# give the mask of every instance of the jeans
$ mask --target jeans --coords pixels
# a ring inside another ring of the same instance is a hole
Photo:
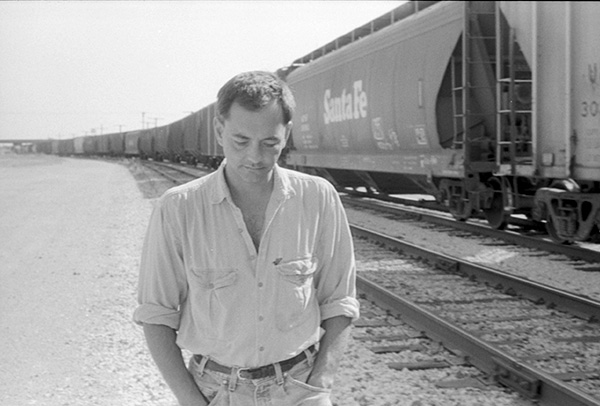
[[[211,406],[332,406],[330,398],[331,390],[312,386],[305,383],[312,369],[312,357],[302,361],[284,374],[276,363],[276,376],[253,380],[238,377],[236,368],[231,374],[212,371],[204,368],[203,362],[197,362],[196,357],[192,357],[189,364],[189,370],[200,390]]]

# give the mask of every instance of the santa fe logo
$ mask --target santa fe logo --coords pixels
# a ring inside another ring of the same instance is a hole
[[[332,97],[330,88],[326,90],[324,96],[324,120],[325,124],[347,121],[348,120],[364,118],[367,116],[367,96],[366,92],[362,90],[362,80],[354,81],[352,92],[347,92],[345,88],[342,91],[341,95],[337,97]]]

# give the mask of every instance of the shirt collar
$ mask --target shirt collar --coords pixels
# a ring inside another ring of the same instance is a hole
[[[217,170],[214,175],[216,177],[213,189],[213,193],[211,193],[211,203],[218,204],[227,199],[232,200],[230,192],[225,179],[225,173],[226,159],[224,159]],[[287,172],[276,164],[274,167],[274,186],[273,195],[276,197],[290,198],[295,196],[296,192],[292,186]]]

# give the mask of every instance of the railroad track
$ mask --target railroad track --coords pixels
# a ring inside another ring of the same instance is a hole
[[[208,173],[207,171],[189,167],[178,164],[163,162],[142,160],[141,163],[146,167],[156,172],[176,185],[182,184],[202,176]]]
[[[493,229],[486,224],[476,221],[460,222],[448,216],[432,211],[419,210],[411,206],[402,207],[397,204],[375,199],[358,198],[350,196],[343,196],[342,199],[345,204],[391,214],[400,218],[412,217],[447,228],[451,228],[502,240],[519,246],[561,254],[588,262],[600,262],[600,251],[588,249],[579,245],[570,245],[558,244],[539,235],[530,236],[520,232]],[[523,221],[519,226],[526,225]],[[420,208],[427,208],[425,205]]]
[[[443,344],[454,353],[463,354],[463,359],[491,376],[497,381],[544,405],[600,405],[600,364],[597,360],[600,352],[600,326],[597,322],[600,312],[600,303],[546,286],[517,278],[507,274],[419,248],[390,237],[361,228],[353,227],[353,232],[357,238],[357,262],[363,269],[359,269],[358,288],[371,300]],[[407,260],[407,255],[419,256],[427,261],[416,264],[414,260]],[[377,265],[368,266],[371,257],[380,258]],[[396,251],[401,251],[405,257],[399,260]],[[366,255],[365,263],[361,262],[361,255]]]

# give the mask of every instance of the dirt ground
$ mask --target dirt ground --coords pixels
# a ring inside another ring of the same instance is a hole
[[[3,349],[0,353],[0,404],[8,406],[33,405],[175,405],[176,401],[162,381],[146,349],[141,329],[130,320],[136,304],[136,285],[140,251],[152,204],[139,190],[125,165],[92,160],[39,156],[0,155],[0,339]]]

